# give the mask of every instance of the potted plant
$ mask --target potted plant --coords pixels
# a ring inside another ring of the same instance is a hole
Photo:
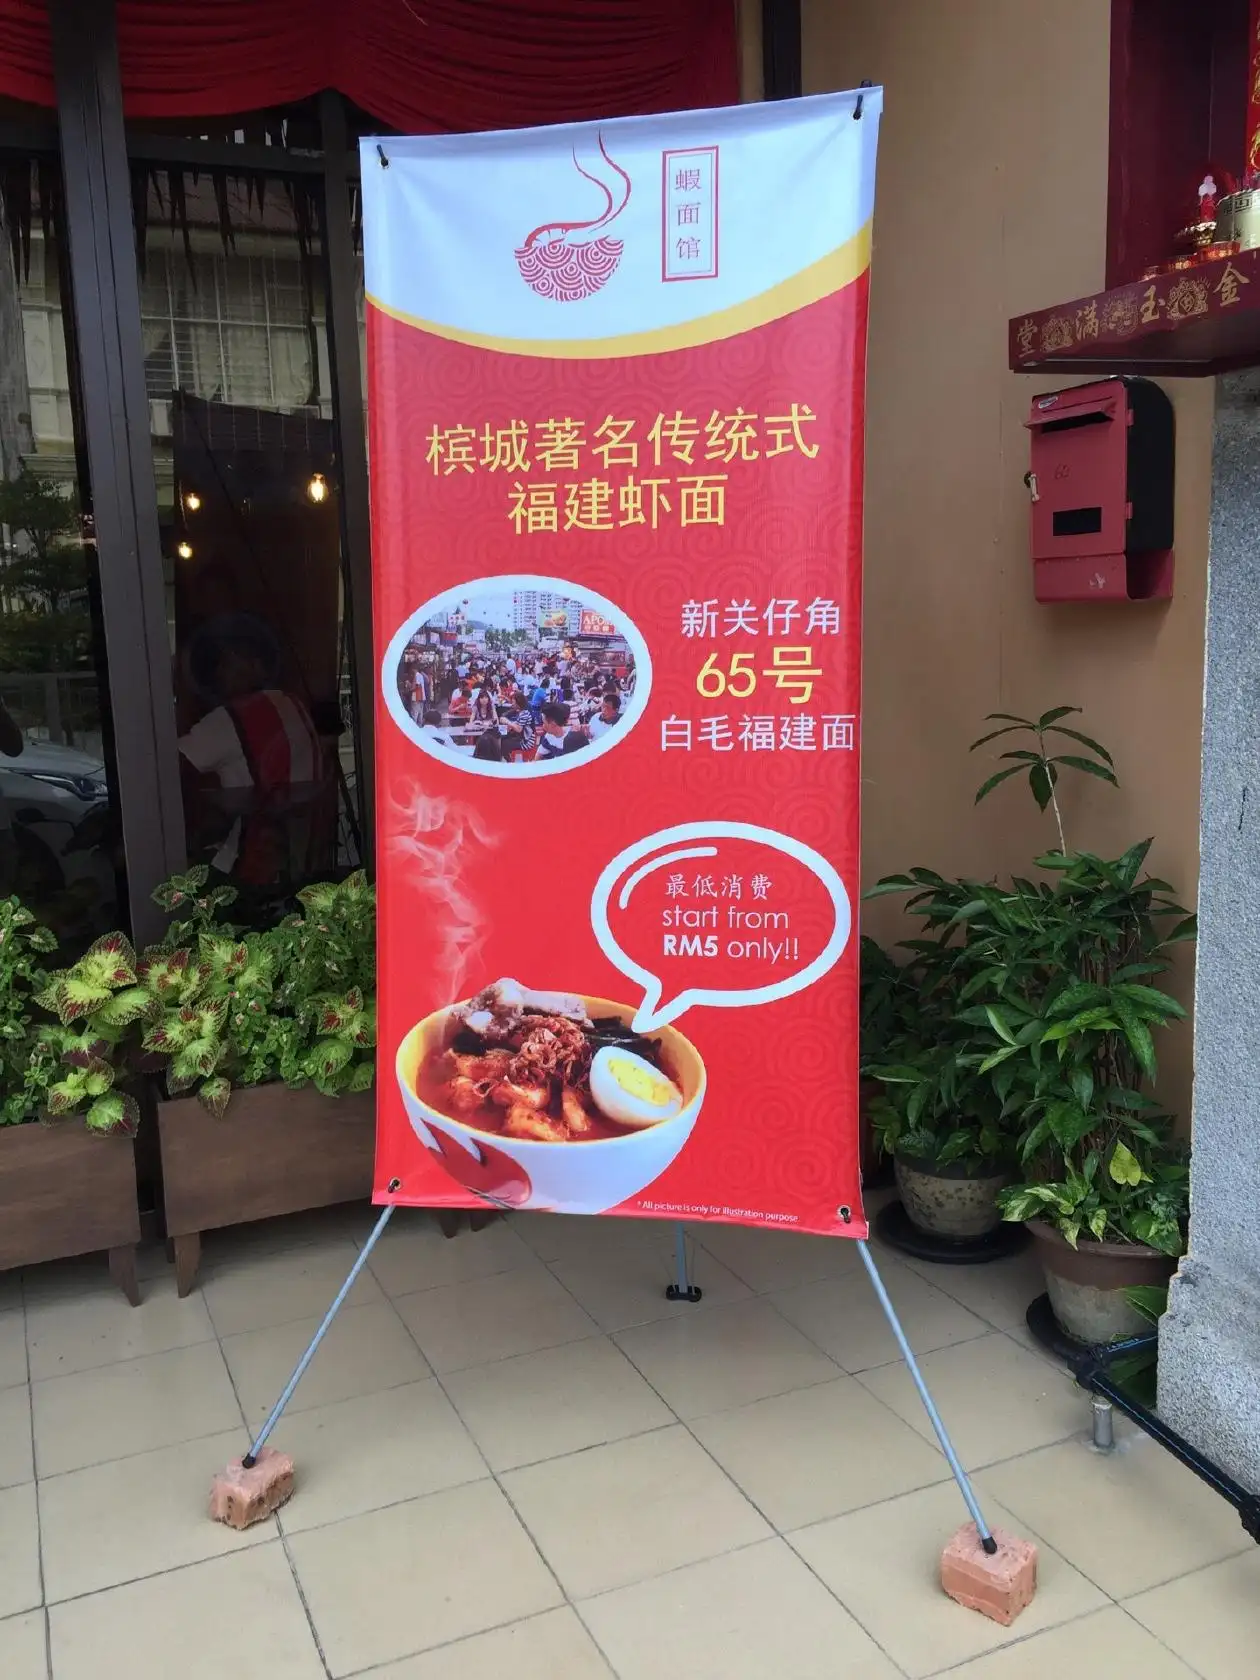
[[[871,937],[864,934],[860,939],[859,1042],[859,1155],[863,1185],[869,1189],[892,1181],[891,1159],[883,1150],[872,1121],[871,1106],[883,1091],[880,1082],[869,1075],[869,1068],[887,1058],[892,1044],[900,1036],[905,1016],[913,1004],[914,990],[905,967]]]
[[[122,1066],[117,1047],[144,1005],[137,993],[133,951],[120,935],[99,940],[70,969],[48,970],[42,960],[56,951],[57,941],[16,898],[0,900],[0,1270],[103,1250],[108,1251],[111,1274],[134,1306],[139,1300],[134,1251],[140,1232],[133,1143],[139,1113],[134,1097],[114,1083]]]
[[[201,1231],[370,1196],[374,1148],[375,895],[362,873],[301,890],[298,911],[261,930],[241,930],[224,917],[236,894],[226,886],[209,889],[204,867],[168,882],[155,896],[175,917],[166,941],[143,954],[138,976],[151,1001],[140,1045],[161,1086],[158,1110],[167,1233],[174,1243],[179,1293],[190,1291],[199,1265]]]
[[[1026,769],[1040,807],[1053,809],[1061,847],[1035,860],[1048,879],[979,887],[957,914],[984,975],[970,1010],[978,1032],[990,1041],[978,1071],[990,1077],[1004,1114],[1018,1121],[1019,1178],[998,1197],[1005,1220],[1026,1222],[1037,1243],[1052,1306],[1061,1328],[1081,1342],[1097,1345],[1140,1333],[1144,1322],[1127,1291],[1166,1282],[1184,1248],[1189,1189],[1188,1155],[1150,1091],[1158,1075],[1154,1035],[1185,1011],[1153,982],[1168,969],[1168,946],[1194,937],[1195,920],[1173,901],[1168,883],[1143,873],[1149,839],[1113,859],[1067,848],[1055,787],[1062,764],[1115,784],[1111,757],[1100,744],[1061,723],[1069,708],[1057,708],[1035,721],[1008,717],[992,736],[1022,733],[1036,744],[1005,755],[1017,762],[982,785],[978,801],[1009,776]],[[1067,735],[1091,755],[1053,756],[1047,748],[1050,734]]]
[[[870,1107],[872,1127],[882,1149],[893,1158],[895,1177],[907,1218],[918,1230],[950,1242],[967,1243],[988,1236],[1001,1223],[996,1194],[1011,1178],[1011,1138],[1002,1131],[1001,1108],[988,1077],[979,1071],[982,1060],[961,996],[966,976],[966,950],[938,940],[907,941],[915,954],[903,970],[903,1000],[899,1029],[886,1049],[886,1060],[868,1064],[865,1070],[880,1088]],[[875,890],[899,890],[903,878],[891,878]]]

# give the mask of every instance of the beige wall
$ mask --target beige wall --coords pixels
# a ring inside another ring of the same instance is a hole
[[[762,33],[762,0],[735,0],[738,31],[741,101],[756,102],[763,98]]]
[[[1029,714],[1068,702],[1085,708],[1081,726],[1112,748],[1122,786],[1118,793],[1094,781],[1065,791],[1068,842],[1111,853],[1153,834],[1152,865],[1192,903],[1196,882],[1202,665],[1212,402],[1212,381],[1169,381],[1178,421],[1176,598],[1166,605],[1045,607],[1034,602],[1027,536],[1027,435],[1022,424],[1032,395],[1072,381],[1007,372],[1007,317],[1085,294],[1103,285],[1106,200],[1109,0],[804,0],[804,81],[807,94],[874,80],[885,88],[875,240],[868,398],[864,869],[867,880],[917,862],[959,874],[1011,870],[1054,839],[1023,785],[1007,785],[976,809],[972,794],[992,765],[966,752],[990,710]],[[1165,1047],[1163,1099],[1188,1116],[1191,1034],[1180,1028]],[[877,902],[865,917],[870,932],[895,938],[897,911]],[[1180,964],[1174,988],[1188,1005],[1192,975],[1189,957]]]

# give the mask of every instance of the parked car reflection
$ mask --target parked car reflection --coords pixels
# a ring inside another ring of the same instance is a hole
[[[0,894],[17,893],[39,917],[66,939],[87,938],[112,922],[116,917],[115,828],[103,758],[86,751],[2,732],[5,751],[0,758]]]

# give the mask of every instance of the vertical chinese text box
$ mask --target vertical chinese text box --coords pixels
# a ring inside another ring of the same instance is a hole
[[[667,281],[714,278],[718,275],[718,147],[663,151],[663,235],[662,280]]]

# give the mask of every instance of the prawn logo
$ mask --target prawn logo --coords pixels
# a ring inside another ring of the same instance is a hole
[[[601,173],[592,173],[578,161],[576,149],[572,154],[574,169],[602,193],[605,203],[601,215],[586,221],[556,221],[534,228],[514,254],[522,278],[537,295],[558,302],[580,302],[602,289],[619,267],[624,248],[623,241],[605,232],[626,208],[632,192],[630,176],[609,157],[601,135],[597,137],[599,161],[593,164]]]

